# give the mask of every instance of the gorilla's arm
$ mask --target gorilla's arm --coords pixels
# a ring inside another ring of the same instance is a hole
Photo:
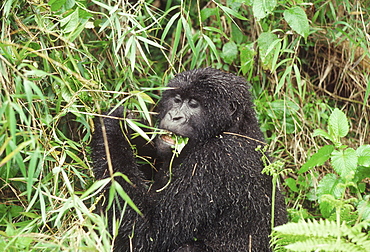
[[[91,144],[92,150],[92,158],[94,165],[94,173],[97,179],[101,179],[106,178],[112,175],[111,173],[120,172],[128,176],[133,183],[139,185],[141,184],[141,175],[137,168],[137,165],[131,147],[122,131],[119,118],[122,118],[123,111],[123,107],[119,107],[110,114],[100,117],[96,117],[94,121],[95,125],[95,132],[94,132]],[[106,143],[108,144],[108,148],[106,148]],[[109,118],[114,117],[116,118]]]
[[[122,130],[120,120],[116,118],[110,118],[105,115],[101,117],[96,117],[94,121],[95,125],[95,131],[91,142],[94,173],[97,179],[102,179],[110,177],[112,173],[120,172],[128,177],[132,184],[129,183],[120,176],[114,177],[114,180],[119,182],[123,189],[133,201],[140,211],[145,215],[150,198],[147,194],[147,190],[143,181],[143,175],[136,162],[133,151]],[[126,207],[124,211],[124,218],[120,228],[119,233],[115,242],[115,251],[126,251],[130,246],[129,236],[131,235],[134,229],[139,228],[147,234],[145,235],[140,235],[140,242],[145,243],[149,242],[150,232],[149,226],[145,218],[139,216],[137,212],[130,207]],[[119,197],[110,209],[106,209],[108,199],[101,200],[100,210],[108,210],[108,216],[109,226],[113,227],[112,221],[114,221],[114,217],[118,219],[125,204],[124,200]],[[108,115],[114,117],[122,118],[123,114],[123,106],[117,109]],[[109,198],[109,190],[106,190],[106,198]],[[109,148],[107,149],[105,143],[107,143]],[[109,161],[111,164],[111,169],[109,166]],[[146,247],[151,246],[146,243]]]

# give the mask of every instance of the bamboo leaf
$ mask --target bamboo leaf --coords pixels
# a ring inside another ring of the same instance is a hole
[[[324,164],[326,161],[330,159],[331,155],[334,150],[334,146],[330,145],[326,145],[326,146],[321,147],[317,152],[311,156],[301,168],[298,173],[300,174],[303,173],[316,166],[320,166]]]
[[[31,144],[33,141],[34,140],[29,140],[24,142],[23,142],[18,145],[13,151],[6,156],[5,157],[4,159],[0,161],[0,167],[2,166],[9,161],[14,157],[14,155],[18,154],[19,152],[27,146]]]

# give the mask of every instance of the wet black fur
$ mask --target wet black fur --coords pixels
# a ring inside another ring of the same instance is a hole
[[[203,113],[203,120],[197,123],[197,129],[180,155],[174,162],[172,169],[173,173],[172,180],[168,187],[160,192],[148,189],[148,185],[143,179],[143,175],[134,157],[132,149],[122,133],[119,120],[104,119],[105,127],[113,169],[127,175],[133,184],[120,180],[121,185],[143,214],[143,218],[127,206],[115,245],[115,251],[130,251],[130,246],[136,251],[153,251],[157,252],[176,251],[218,251],[222,252],[249,251],[270,251],[269,241],[271,214],[271,196],[272,190],[271,177],[261,174],[263,167],[260,153],[254,149],[264,141],[256,118],[247,84],[243,78],[211,68],[206,68],[184,72],[176,76],[168,85],[177,89],[164,91],[159,107],[159,120],[164,117],[168,109],[168,100],[177,93],[184,97],[191,97],[200,101]],[[95,131],[91,145],[94,164],[94,173],[98,180],[109,176],[100,117],[95,119]],[[285,206],[281,194],[277,191],[275,224],[282,224],[286,222]],[[159,185],[153,188],[159,188],[169,179],[158,175]],[[115,116],[122,116],[122,108],[111,114]],[[166,174],[168,167],[156,167],[165,171],[160,174]],[[241,136],[246,136],[256,139],[252,140]],[[113,211],[107,212],[112,217]],[[132,240],[128,238],[133,234]]]

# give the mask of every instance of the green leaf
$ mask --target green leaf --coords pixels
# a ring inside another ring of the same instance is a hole
[[[150,114],[147,107],[145,103],[155,104],[153,103],[155,103],[150,96],[143,92],[139,91],[131,91],[130,93],[136,96],[137,99],[139,103],[140,107],[141,111],[142,110],[146,120],[148,121],[149,125],[152,125],[152,122]]]
[[[225,14],[233,16],[241,20],[243,20],[247,21],[248,19],[240,14],[238,12],[227,7],[219,4],[217,4],[223,11],[224,13],[225,11]]]
[[[253,70],[254,64],[254,57],[257,53],[254,49],[254,44],[252,43],[240,47],[240,53],[241,69],[244,75],[245,74],[248,72]]]
[[[216,16],[217,16],[218,12],[218,9],[216,8],[204,8],[206,9],[202,9],[200,15],[201,13],[201,20],[202,22],[206,20],[208,18],[213,15]]]
[[[289,238],[297,237],[302,238],[308,237],[306,238],[316,237],[326,237],[330,236],[337,237],[341,232],[340,228],[335,221],[326,220],[322,219],[317,220],[313,219],[309,219],[305,220],[301,220],[297,223],[290,222],[286,224],[280,226],[274,227],[274,230],[280,232],[289,236]],[[306,250],[300,249],[302,250],[294,250],[297,251],[312,251],[310,250]],[[293,238],[290,242],[294,241]]]
[[[265,33],[261,33],[257,41],[259,49],[260,56],[261,62],[262,60],[262,65],[264,69],[272,69],[272,66],[274,62],[274,55],[279,52],[280,47],[281,49],[281,39],[278,38],[276,34],[269,32],[263,32]],[[278,57],[275,57],[276,61]]]
[[[334,206],[334,205],[327,201],[321,201],[321,203],[319,205],[320,211],[322,215],[324,218],[328,218],[333,214]]]
[[[81,200],[83,200],[88,197],[91,197],[102,191],[110,182],[111,181],[110,177],[104,179],[95,181],[94,184],[89,187],[80,197]]]
[[[181,19],[182,24],[185,32],[185,35],[187,39],[187,41],[191,49],[194,54],[194,56],[197,56],[194,42],[193,35],[192,31],[187,19],[186,18],[182,16]]]
[[[297,186],[297,181],[295,179],[291,178],[287,178],[285,181],[286,185],[288,185],[289,189],[293,191],[294,192],[298,192],[299,190]]]
[[[364,97],[363,106],[365,107],[368,101],[370,94],[370,80],[367,81],[367,86]]]
[[[277,0],[254,0],[253,3],[253,15],[257,18],[255,19],[259,20],[266,17],[268,15],[274,10],[277,4]]]
[[[309,160],[303,165],[302,166],[298,173],[299,174],[303,173],[316,166],[320,166],[324,164],[330,158],[332,153],[334,150],[334,146],[332,145],[327,145],[325,146],[324,146],[317,151],[317,153],[313,154]]]
[[[240,3],[250,6],[252,6],[253,2],[253,0],[234,0],[234,2]]]
[[[77,9],[65,18],[60,21],[61,25],[61,26],[65,25],[64,30],[64,32],[68,33],[74,31],[79,25],[79,8],[75,8]]]
[[[29,145],[33,143],[33,140],[30,140],[23,142],[17,145],[17,147],[11,152],[0,161],[0,167],[9,161],[24,148]]]
[[[60,10],[60,9],[66,2],[66,0],[50,0],[48,3],[48,4],[51,8],[51,11],[56,11]]]
[[[217,59],[219,62],[220,60],[220,59],[218,51],[214,43],[213,42],[207,35],[203,34],[203,37],[206,42],[211,49],[214,55]]]
[[[297,33],[305,38],[309,35],[309,25],[306,13],[305,12],[301,7],[297,6],[295,6],[284,11],[284,18],[290,27]]]
[[[68,9],[66,10],[70,9],[75,6],[76,2],[76,0],[66,0],[65,7],[65,9]]]
[[[188,138],[186,137],[184,137],[173,134],[172,137],[172,138],[174,141],[175,145],[173,146],[174,150],[175,153],[180,154],[182,150],[188,142]]]
[[[134,121],[130,119],[127,119],[125,120],[131,129],[132,129],[136,132],[142,137],[146,140],[149,141],[150,141],[150,137],[138,126],[137,125]]]
[[[354,176],[357,166],[358,158],[354,149],[350,148],[343,150],[337,150],[333,151],[331,160],[334,169],[341,177],[345,178],[349,176],[351,180]]]
[[[231,25],[231,34],[233,39],[237,44],[241,44],[243,42],[244,36],[243,32],[241,30],[238,26],[233,23]]]
[[[149,125],[152,125],[152,122],[149,110],[148,109],[142,96],[138,95],[137,98],[141,109],[146,120],[148,121]]]
[[[222,51],[223,60],[228,64],[230,64],[237,58],[238,54],[238,50],[237,45],[233,42],[231,41],[225,44],[224,45]]]
[[[340,110],[336,108],[335,108],[329,118],[329,124],[328,126],[329,134],[337,138],[341,137],[345,137],[348,134],[349,130],[349,126],[348,121],[345,114]]]
[[[142,215],[142,213],[140,211],[129,196],[123,189],[121,185],[116,181],[113,181],[111,187],[112,188],[114,188],[119,195],[120,195],[122,199],[128,203],[138,214]]]
[[[209,26],[205,26],[203,29],[207,31],[209,31],[217,33],[229,40],[230,39],[226,33],[220,29],[213,27]],[[215,40],[217,40],[216,37],[218,36],[213,36],[211,37]],[[204,34],[203,35],[204,37]]]
[[[77,155],[71,151],[70,150],[66,150],[67,155],[75,161],[76,161],[78,165],[80,165],[86,169],[89,169],[85,162]]]
[[[334,142],[335,139],[329,134],[325,131],[321,129],[318,129],[314,130],[313,136],[315,137],[316,136],[321,136],[333,142]]]
[[[179,11],[178,13],[174,14],[171,18],[166,25],[166,26],[163,32],[161,37],[161,41],[162,43],[164,42],[166,37],[168,33],[172,27],[173,23],[177,20],[178,20],[180,13]],[[181,28],[180,29],[181,31]]]
[[[146,44],[148,44],[160,49],[164,49],[163,50],[166,48],[162,46],[156,42],[148,39],[144,37],[140,36],[136,36],[136,38]]]
[[[131,60],[129,60],[131,64],[131,70],[133,71],[135,70],[136,60],[137,48],[135,36],[130,36],[126,43],[125,56],[126,56]]]
[[[363,186],[363,183],[360,183],[363,179],[368,178],[370,178],[370,168],[368,167],[360,166],[358,167],[357,167],[354,179],[351,181],[353,181],[360,184],[357,185],[361,186],[359,185]]]
[[[319,200],[319,203],[321,203],[321,196],[328,194],[328,195],[332,195],[335,199],[339,199],[342,195],[345,189],[343,187],[339,187],[338,185],[339,183],[343,183],[343,180],[339,178],[334,174],[331,173],[326,175],[320,180],[316,193]]]
[[[365,198],[365,200],[360,201],[358,205],[358,212],[361,219],[366,220],[370,220],[370,203],[369,196]]]
[[[182,19],[179,19],[177,23],[176,30],[175,28],[175,33],[173,41],[173,45],[172,50],[174,53],[171,54],[171,62],[173,62],[175,57],[176,57],[176,53],[180,44],[180,39],[182,36],[183,35],[182,30]]]
[[[358,157],[358,165],[364,166],[366,167],[370,167],[370,145],[361,145],[356,151],[356,153]]]

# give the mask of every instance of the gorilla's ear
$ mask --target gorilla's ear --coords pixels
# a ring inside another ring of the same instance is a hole
[[[230,114],[233,118],[234,116],[238,110],[238,105],[236,101],[232,102],[231,102],[229,107],[230,109]]]
[[[232,125],[229,130],[231,131],[240,132],[240,131],[244,132],[245,124],[248,120],[248,114],[245,110],[245,107],[237,101],[232,101],[229,105],[229,114],[232,120]]]

